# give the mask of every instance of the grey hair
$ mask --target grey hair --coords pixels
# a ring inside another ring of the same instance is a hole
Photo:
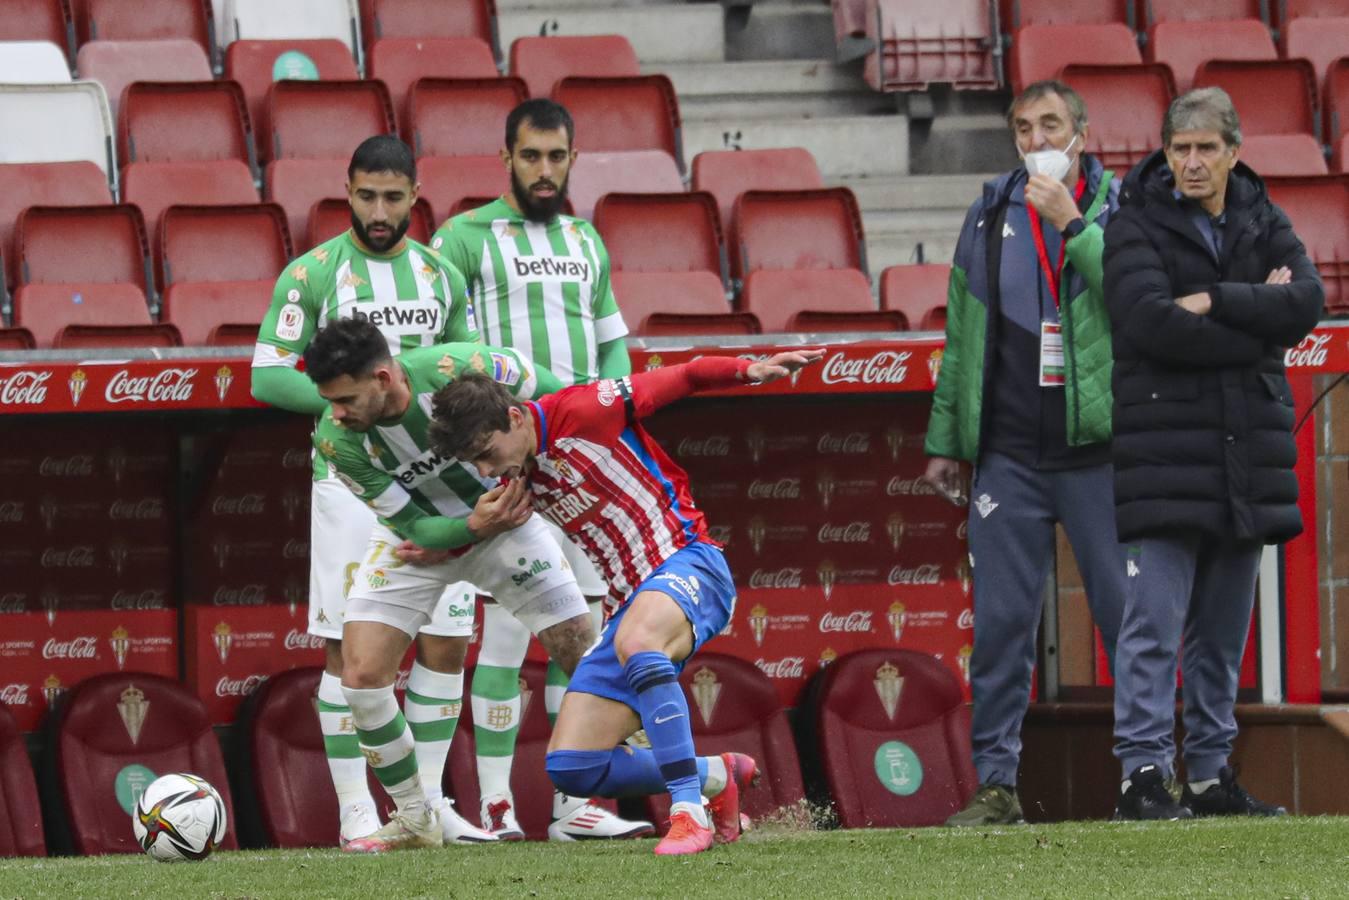
[[[1081,134],[1088,124],[1087,110],[1085,102],[1079,93],[1061,81],[1051,79],[1033,82],[1014,98],[1008,109],[1006,116],[1008,127],[1015,130],[1015,117],[1017,110],[1026,105],[1052,94],[1060,96],[1064,101],[1070,115],[1075,134]]]
[[[1214,86],[1192,90],[1176,98],[1170,105],[1164,119],[1162,130],[1162,145],[1167,148],[1174,134],[1181,131],[1210,130],[1219,132],[1224,142],[1230,146],[1241,146],[1242,137],[1238,115],[1230,97],[1222,88]]]

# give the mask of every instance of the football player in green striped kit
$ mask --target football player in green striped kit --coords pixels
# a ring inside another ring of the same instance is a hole
[[[394,353],[449,341],[477,341],[477,331],[462,275],[438,254],[405,236],[418,188],[412,151],[395,136],[375,136],[363,142],[354,152],[348,171],[347,191],[351,208],[351,228],[295,259],[279,278],[254,351],[252,390],[257,399],[286,410],[318,416],[327,405],[310,380],[295,366],[319,329],[338,319],[360,317],[377,326]],[[347,593],[366,551],[375,516],[334,477],[328,460],[315,456],[311,509],[311,546],[309,632],[326,640],[326,665],[318,689],[318,710],[329,768],[339,801],[341,846],[367,836],[380,827],[366,778],[366,761],[361,754],[351,712],[341,690],[343,624]],[[464,640],[472,631],[475,591],[470,584],[448,586],[418,639],[418,653],[407,686],[404,711],[414,733],[419,774],[431,805],[438,807],[446,841],[457,843],[488,841],[494,838],[456,815],[442,795],[441,777],[462,702]]]
[[[565,107],[541,97],[521,104],[507,116],[502,160],[511,178],[511,192],[490,204],[452,218],[439,229],[431,244],[465,274],[486,344],[515,349],[567,385],[627,376],[631,367],[624,339],[627,331],[610,285],[609,256],[591,223],[563,214],[570,166],[575,159],[574,124]],[[515,816],[510,776],[521,711],[519,673],[528,645],[529,631],[500,608],[490,603],[484,610],[481,650],[471,686],[483,826],[505,840],[524,838]],[[624,820],[598,802],[556,794],[549,836],[555,840],[630,837],[652,834],[651,824]],[[598,620],[599,601],[608,591],[587,557],[560,530],[555,533]],[[549,665],[545,701],[550,720],[555,720],[568,679],[554,662]]]

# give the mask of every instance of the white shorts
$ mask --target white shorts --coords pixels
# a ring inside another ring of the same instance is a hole
[[[368,551],[354,576],[346,611],[346,621],[375,621],[395,627],[411,635],[425,627],[447,584],[465,580],[487,592],[535,634],[563,621],[588,614],[587,605],[561,549],[536,513],[524,525],[476,544],[465,553],[433,566],[406,565],[392,554],[401,539],[388,528],[376,522],[369,535]]]
[[[311,500],[310,584],[308,633],[327,639],[340,640],[350,591],[359,566],[370,550],[371,529],[378,524],[374,514],[335,478],[313,482]],[[462,582],[445,586],[422,632],[436,636],[466,637],[472,635],[476,590],[472,584]]]

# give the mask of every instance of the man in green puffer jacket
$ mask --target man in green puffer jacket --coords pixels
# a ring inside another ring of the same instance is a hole
[[[963,461],[974,464],[968,535],[973,578],[975,633],[969,672],[973,696],[972,746],[980,787],[965,809],[947,820],[953,826],[1020,822],[1022,817],[1016,785],[1022,721],[1029,701],[1044,583],[1055,565],[1055,523],[1063,523],[1081,572],[1091,610],[1111,659],[1121,619],[1126,578],[1126,556],[1116,537],[1110,457],[1111,383],[1110,325],[1102,290],[1103,228],[1117,207],[1119,182],[1082,148],[1089,130],[1082,97],[1061,82],[1047,81],[1030,85],[1013,102],[1007,118],[1024,165],[986,184],[982,197],[970,208],[957,246],[948,292],[946,344],[926,438],[927,480],[952,501],[965,504]]]

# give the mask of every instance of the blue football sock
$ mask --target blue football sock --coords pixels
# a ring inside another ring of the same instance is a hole
[[[555,786],[564,793],[574,796],[597,796],[615,798],[656,794],[668,789],[653,751],[622,745],[610,751],[590,751],[558,750],[547,753],[546,768]],[[706,757],[697,757],[696,762],[700,786],[705,784],[708,764]]]
[[[662,778],[673,802],[701,805],[699,769],[696,759],[687,704],[673,662],[661,652],[645,651],[631,656],[624,667],[625,678],[637,696],[638,710]]]

